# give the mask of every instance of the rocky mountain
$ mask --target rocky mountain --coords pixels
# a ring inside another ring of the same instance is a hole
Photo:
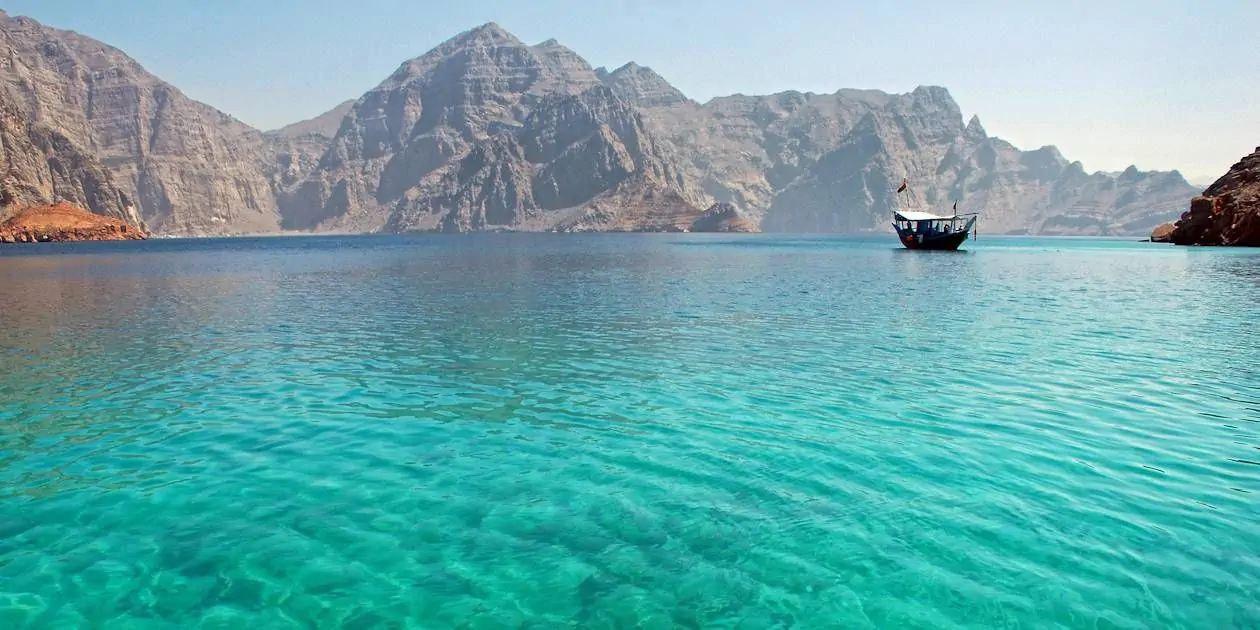
[[[611,72],[602,67],[594,71],[600,81],[611,88],[624,99],[641,107],[650,108],[668,108],[696,104],[649,67],[640,66],[632,61]]]
[[[1256,151],[1234,164],[1228,172],[1191,201],[1189,208],[1176,223],[1168,239],[1175,244],[1194,245],[1260,246],[1260,146]]]
[[[122,52],[80,35],[0,14],[0,39],[6,46],[0,77],[20,97],[32,117],[99,158],[154,231],[172,234],[217,234],[295,230],[321,231],[691,229],[703,209],[721,202],[741,224],[783,231],[853,231],[885,228],[901,177],[909,178],[914,209],[943,211],[956,199],[962,210],[982,213],[981,230],[1065,234],[1137,234],[1173,217],[1195,192],[1178,173],[1088,173],[1050,147],[1025,152],[987,134],[976,118],[965,125],[958,106],[945,88],[926,86],[904,95],[870,90],[721,97],[702,104],[688,98],[651,69],[630,62],[614,70],[596,69],[554,39],[530,46],[492,22],[472,29],[403,64],[373,90],[318,117],[264,134],[184,95],[147,72]]]
[[[287,227],[295,229],[346,229],[358,231],[525,229],[665,229],[666,224],[688,226],[699,213],[683,192],[685,183],[634,107],[576,54],[552,40],[530,47],[492,22],[455,37],[421,57],[409,61],[351,107],[325,155],[303,181],[286,187],[281,199]],[[633,71],[625,67],[614,74],[626,77]],[[618,202],[628,207],[608,212]],[[643,212],[628,211],[636,204]]]
[[[912,209],[948,214],[953,201],[959,201],[963,212],[980,212],[983,227],[993,232],[1074,235],[1111,235],[1144,234],[1173,214],[1195,190],[1177,173],[1145,173],[1131,167],[1117,176],[1086,172],[1079,162],[1068,162],[1054,146],[1024,152],[1000,139],[987,136],[976,117],[964,128],[956,106],[943,90],[925,102],[917,89],[910,103],[897,103],[865,117],[836,149],[824,155],[808,171],[776,196],[766,220],[767,229],[802,231],[851,231],[881,223],[897,205],[893,193],[900,177],[908,177]]]
[[[987,134],[977,117],[965,124],[959,107],[945,88],[925,85],[906,95],[869,90],[840,90],[833,94],[784,93],[768,96],[734,96],[715,99],[704,105],[649,97],[634,101],[644,112],[650,127],[663,135],[672,151],[684,158],[680,168],[688,184],[701,192],[700,202],[728,202],[759,219],[768,231],[847,232],[883,228],[896,204],[894,192],[903,177],[909,179],[913,209],[945,213],[957,201],[962,212],[981,212],[984,229],[1000,232],[1027,232],[1043,234],[1143,234],[1175,213],[1195,191],[1178,173],[1141,172],[1133,167],[1120,174],[1086,173],[1080,163],[1067,161],[1054,146],[1026,152]],[[632,96],[635,91],[627,86],[620,91]]]
[[[312,119],[292,124],[280,129],[266,132],[264,136],[269,154],[270,165],[267,172],[272,190],[278,194],[303,182],[308,175],[319,167],[320,161],[329,147],[341,124],[355,102],[347,101]]]
[[[768,96],[734,96],[717,98],[703,105],[688,101],[671,100],[660,106],[658,98],[633,102],[643,109],[650,128],[664,138],[679,161],[691,192],[699,194],[698,202],[703,205],[719,202],[731,203],[759,221],[777,194],[814,164],[824,152],[834,147],[868,110],[891,97],[882,93],[845,90],[833,95],[820,95],[791,92]],[[624,78],[612,76],[608,80],[617,84],[622,93],[633,94],[634,90],[624,86]],[[635,81],[640,84],[665,81],[658,77],[640,78]],[[636,75],[654,75],[647,69],[640,69]]]
[[[386,227],[387,231],[439,230],[453,232],[493,229],[680,231],[689,226],[700,213],[678,193],[679,178],[657,147],[637,111],[606,86],[596,85],[576,95],[554,94],[536,102],[530,114],[515,128],[502,128],[458,160],[433,170],[403,195],[394,207]]]
[[[49,28],[25,17],[11,17],[0,11],[0,81],[21,99],[34,122],[53,129],[101,160],[127,197],[134,200],[144,221],[155,231],[171,234],[215,234],[276,231],[280,222],[269,176],[274,159],[260,132],[207,105],[192,100],[175,88],[152,75],[121,51],[73,32]]]
[[[89,209],[96,214],[119,219],[139,228],[140,224],[129,196],[114,185],[111,175],[95,157],[82,150],[64,135],[48,127],[32,123],[22,108],[7,89],[0,87],[0,216],[30,206],[65,202]]]

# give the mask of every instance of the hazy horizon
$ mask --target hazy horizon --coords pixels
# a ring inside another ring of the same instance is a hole
[[[322,0],[200,6],[137,0],[125,12],[107,3],[19,0],[5,3],[10,15],[25,15],[51,27],[73,30],[123,50],[154,74],[190,95],[264,131],[314,117],[371,89],[399,66],[460,32],[493,21],[531,45],[554,37],[597,67],[617,68],[630,60],[651,68],[699,103],[729,94],[767,94],[789,90],[830,94],[843,87],[905,93],[922,84],[947,87],[967,117],[978,114],[987,131],[1027,150],[1052,144],[1090,171],[1119,171],[1132,164],[1143,170],[1179,170],[1192,184],[1207,185],[1260,144],[1260,112],[1248,105],[1260,86],[1248,25],[1260,22],[1260,3],[1222,1],[1209,9],[1174,0],[1059,3],[1052,7],[1011,6],[985,1],[950,10],[919,0],[892,6],[849,6],[812,0],[782,4],[770,15],[748,0],[700,1],[685,6],[653,0],[609,2],[599,6],[568,0],[543,0],[529,7],[490,0],[471,0],[437,10],[392,0],[361,0],[351,5]]]

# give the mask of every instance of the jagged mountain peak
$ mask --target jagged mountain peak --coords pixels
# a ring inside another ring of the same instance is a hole
[[[448,56],[457,52],[462,49],[509,47],[530,48],[521,39],[501,26],[496,22],[491,21],[460,33],[444,41],[425,54],[420,59],[436,56]]]
[[[922,112],[932,112],[950,117],[952,123],[955,119],[958,133],[963,133],[964,125],[961,108],[947,89],[942,86],[918,86],[905,97],[891,100],[889,104],[903,111],[911,110]]]
[[[930,85],[919,85],[909,94],[917,100],[924,101],[931,101],[956,105],[951,93],[948,89],[942,86]]]
[[[422,55],[404,62],[377,89],[393,89],[419,79],[427,80],[437,71],[447,79],[458,79],[469,74],[526,73],[520,80],[553,84],[547,87],[563,89],[565,83],[574,83],[573,93],[598,82],[593,70],[585,59],[553,38],[531,47],[495,22],[488,22],[446,40]]]
[[[596,76],[605,84],[609,86],[627,101],[646,108],[667,107],[690,102],[685,95],[652,69],[631,60],[610,73],[603,67],[596,71]]]
[[[651,68],[643,66],[634,61],[628,61],[621,66],[614,70],[611,74],[615,75],[629,73],[645,73],[656,74]]]
[[[535,54],[542,57],[559,55],[570,59],[574,59],[578,60],[589,69],[589,64],[577,53],[554,38],[551,38],[529,47]]]
[[[520,129],[534,111],[554,96],[574,95],[600,83],[589,63],[553,39],[531,47],[494,23],[489,23],[449,39],[422,56],[404,63],[396,72],[356,102],[314,170],[301,181],[287,186],[281,198],[288,226],[301,229],[318,227],[330,221],[357,221],[353,226],[342,225],[339,229],[375,229],[385,223],[382,208],[406,200],[410,210],[423,206],[411,202],[437,185],[432,180],[469,155],[500,156],[506,153],[478,151],[479,146],[492,138]],[[503,173],[465,169],[500,183],[508,182]],[[512,181],[527,179],[526,166],[518,164]],[[505,214],[519,218],[523,215],[503,209]]]
[[[550,39],[531,48],[531,52],[541,65],[544,72],[551,75],[550,78],[540,77],[541,88],[545,91],[558,91],[572,93],[599,83],[599,78],[588,62],[577,53],[554,39]]]
[[[968,139],[977,141],[986,139],[988,137],[986,131],[977,115],[973,115],[967,124],[965,130],[965,134]]]
[[[466,44],[479,42],[502,43],[516,43],[521,42],[518,38],[495,21],[489,21],[449,38],[446,43]]]
[[[834,96],[858,102],[868,103],[874,106],[883,106],[888,104],[894,96],[882,90],[869,89],[842,88],[834,92]]]
[[[485,52],[497,48],[517,48],[527,51],[531,49],[524,42],[495,22],[488,22],[449,38],[423,54],[403,62],[395,72],[377,88],[390,88],[407,82],[413,78],[426,75],[442,62],[458,56],[462,53],[479,53],[482,58],[493,59]]]
[[[1025,152],[1029,160],[1042,164],[1053,164],[1064,168],[1068,162],[1059,149],[1053,145],[1045,145],[1040,148]]]
[[[607,81],[615,77],[637,74],[643,71],[656,75],[650,68],[646,68],[633,61],[629,61],[611,71],[605,66],[601,66],[595,70],[596,75],[603,81]]]

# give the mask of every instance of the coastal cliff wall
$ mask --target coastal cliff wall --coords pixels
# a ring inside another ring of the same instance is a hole
[[[1260,247],[1260,146],[1256,151],[1240,160],[1225,174],[1190,202],[1190,207],[1175,224],[1168,238],[1173,243],[1183,245],[1212,245]]]

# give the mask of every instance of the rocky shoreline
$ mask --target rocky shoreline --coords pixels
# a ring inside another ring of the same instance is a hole
[[[1191,201],[1189,209],[1180,218],[1167,236],[1167,241],[1179,245],[1228,246],[1260,247],[1260,146],[1255,151],[1238,162],[1224,175]],[[1157,236],[1153,232],[1152,241]]]
[[[0,224],[0,243],[26,243],[88,241],[141,240],[149,238],[147,233],[119,219],[97,215],[69,204],[61,203],[53,205],[35,206],[22,209]]]
[[[720,202],[710,207],[707,211],[693,222],[690,231],[695,232],[717,232],[728,233],[732,232],[747,233],[761,232],[756,223],[743,216],[732,204]]]

